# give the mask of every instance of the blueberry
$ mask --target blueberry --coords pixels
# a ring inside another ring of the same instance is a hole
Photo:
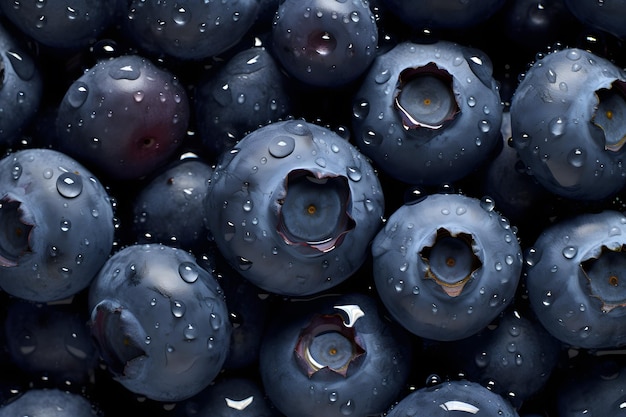
[[[287,117],[291,112],[293,98],[289,94],[286,79],[274,57],[263,47],[252,47],[237,53],[215,72],[203,78],[196,87],[194,99],[196,123],[204,148],[212,155],[217,155],[230,148],[248,133],[261,126]]]
[[[506,2],[505,0],[485,0],[475,3],[453,0],[432,0],[416,2],[411,0],[382,0],[382,3],[401,19],[406,24],[417,29],[465,29],[475,27],[484,22],[498,11]]]
[[[584,348],[608,348],[626,344],[623,306],[626,300],[621,274],[624,268],[626,241],[626,218],[621,212],[609,210],[598,212],[587,212],[562,219],[547,227],[527,251],[525,279],[529,300],[540,321],[551,334],[568,345]]]
[[[276,13],[272,28],[273,52],[288,73],[305,84],[323,87],[337,87],[354,81],[365,72],[375,57],[378,41],[378,30],[374,16],[365,0],[342,1],[306,0],[283,0]]]
[[[585,50],[574,48],[565,48],[548,54],[537,60],[527,72],[515,91],[511,104],[511,124],[513,143],[523,162],[540,183],[550,191],[565,198],[583,200],[599,200],[616,194],[626,183],[626,174],[622,165],[625,128],[622,124],[622,115],[626,109],[626,75],[622,69],[606,59]]]
[[[547,332],[535,318],[515,309],[508,309],[488,326],[476,334],[461,340],[445,344],[446,360],[453,363],[467,379],[480,383],[496,393],[506,398],[518,409],[527,401],[531,399],[547,387],[549,379],[557,368],[562,351],[560,341]]]
[[[31,55],[29,51],[22,47],[17,38],[3,26],[0,26],[0,111],[2,115],[0,119],[0,145],[7,146],[15,145],[24,131],[29,127],[29,123],[34,119],[42,101],[43,93],[43,81],[40,68]]]
[[[2,0],[0,4],[0,9],[5,17],[27,36],[45,46],[71,50],[77,50],[92,43],[112,24],[117,8],[117,0],[69,0],[49,2],[43,1],[24,1]]]
[[[565,371],[560,383],[556,388],[554,398],[558,415],[564,417],[573,417],[582,415],[617,416],[624,413],[624,385],[626,381],[626,365],[622,354],[615,352],[608,352],[596,355],[582,354],[582,358],[577,357],[571,361],[572,366]]]
[[[107,259],[112,249],[114,236],[113,208],[107,191],[97,178],[82,165],[72,158],[56,150],[31,148],[14,152],[0,160],[0,219],[2,238],[0,248],[0,287],[9,294],[28,300],[45,302],[59,300],[70,297],[87,287]]]
[[[421,388],[407,395],[385,415],[389,417],[414,416],[427,415],[433,417],[441,417],[453,415],[474,415],[478,417],[519,417],[516,409],[504,398],[478,383],[464,380],[450,380],[431,386]]]
[[[372,242],[373,274],[377,292],[395,319],[416,335],[433,340],[458,340],[475,334],[495,319],[513,300],[522,271],[522,251],[514,230],[506,219],[494,209],[493,201],[488,198],[482,200],[459,194],[431,194],[416,202],[410,202],[400,207],[390,216],[385,225]]]
[[[373,63],[354,97],[352,123],[355,141],[360,150],[369,157],[384,171],[395,179],[411,184],[438,185],[461,179],[484,163],[499,143],[503,109],[495,80],[492,76],[492,63],[482,51],[446,41],[440,41],[431,44],[401,43],[387,52],[380,54]]]
[[[158,66],[142,56],[130,54],[100,61],[89,69],[69,86],[59,106],[56,122],[58,140],[54,147],[72,156],[95,170],[114,179],[136,179],[148,175],[164,164],[181,145],[187,131],[190,115],[190,104],[185,88],[174,74]]]
[[[626,38],[626,32],[622,23],[626,15],[626,1],[622,0],[612,1],[607,3],[588,0],[563,0],[566,6],[572,14],[584,24],[589,26],[611,34],[620,39]]]
[[[8,304],[4,331],[6,335],[6,347],[13,362],[33,380],[44,379],[49,383],[70,385],[87,386],[94,377],[96,367],[98,363],[98,356],[87,325],[88,317],[82,303],[77,302],[52,304],[36,303],[14,298]]]
[[[158,171],[142,186],[132,202],[133,218],[133,229],[137,243],[161,243],[190,250],[198,250],[207,244],[207,233],[204,227],[203,206],[213,168],[205,161],[197,157],[189,156],[175,161]]]
[[[249,0],[209,1],[197,2],[186,0],[174,2],[148,2],[140,0],[124,1],[124,17],[122,25],[132,41],[147,53],[157,57],[162,56],[173,57],[179,60],[199,60],[218,55],[230,49],[240,41],[255,22],[259,8],[259,0]]]
[[[308,295],[326,290],[348,279],[365,262],[369,252],[369,243],[382,224],[384,198],[378,177],[369,162],[354,146],[330,129],[300,120],[289,120],[273,123],[257,129],[245,137],[232,149],[224,153],[214,171],[205,203],[206,224],[217,246],[228,262],[247,279],[268,292],[286,295]]]
[[[221,378],[195,396],[176,405],[174,416],[179,417],[197,417],[208,416],[231,417],[279,417],[280,415],[267,398],[260,383],[251,377],[247,376],[232,376]]]
[[[261,347],[259,366],[265,391],[274,405],[287,417],[323,416],[327,417],[352,415],[356,416],[377,415],[385,411],[400,394],[407,381],[411,365],[411,354],[412,342],[407,333],[383,317],[376,299],[360,293],[344,293],[302,301],[296,301],[288,305],[276,315],[264,337]]]
[[[0,407],[0,417],[31,416],[62,417],[96,417],[101,415],[89,400],[84,396],[57,388],[46,389],[36,388],[31,388],[18,395],[10,401]]]
[[[112,376],[128,390],[157,401],[179,401],[192,396],[208,386],[221,370],[228,352],[232,328],[228,320],[228,311],[221,287],[214,276],[198,265],[194,257],[184,250],[160,244],[130,245],[115,253],[102,268],[89,289],[90,326],[99,351]]]

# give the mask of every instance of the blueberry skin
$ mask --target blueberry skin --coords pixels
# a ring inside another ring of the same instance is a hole
[[[548,386],[548,382],[557,367],[562,351],[562,343],[546,331],[534,317],[524,314],[520,310],[508,309],[488,326],[477,334],[461,340],[445,344],[446,355],[443,360],[455,363],[459,371],[469,380],[477,382],[509,400],[516,409],[520,409],[523,404]]]
[[[260,383],[248,376],[228,376],[219,379],[195,396],[176,405],[173,416],[180,417],[280,417],[281,415],[273,406],[268,399]]]
[[[475,334],[495,319],[514,298],[521,275],[523,259],[522,251],[514,230],[506,219],[494,209],[493,201],[487,198],[483,200],[458,194],[433,194],[401,206],[390,216],[385,225],[372,242],[373,272],[377,293],[394,318],[411,332],[424,338],[442,341],[458,340]]]
[[[262,342],[259,364],[263,385],[270,400],[286,417],[329,417],[350,415],[361,417],[380,414],[386,410],[397,398],[407,382],[412,362],[411,356],[412,342],[407,332],[384,317],[375,298],[359,293],[343,293],[301,301],[286,306],[275,316]]]
[[[626,38],[626,31],[622,23],[626,15],[626,1],[622,0],[612,1],[607,4],[588,0],[564,0],[565,5],[572,14],[584,24],[611,34],[620,39]]]
[[[374,15],[370,9],[367,1],[357,0],[342,2],[338,1],[332,2],[321,0],[285,0],[280,3],[272,24],[272,51],[283,66],[286,72],[298,80],[308,85],[323,87],[335,87],[345,85],[355,80],[365,72],[376,56],[378,41],[378,30]]]
[[[624,384],[626,384],[626,367],[623,355],[616,353],[603,355],[589,355],[572,361],[572,365],[564,374],[556,388],[555,399],[558,416],[563,417],[573,417],[582,415],[603,416],[618,416],[624,413],[623,409],[624,397]]]
[[[0,417],[31,416],[60,417],[93,417],[102,416],[89,400],[81,395],[55,388],[45,389],[33,388],[26,391],[0,407]]]
[[[60,152],[45,148],[31,148],[14,152],[0,160],[0,203],[0,219],[2,226],[2,244],[0,248],[0,287],[11,295],[32,301],[47,302],[68,298],[86,288],[107,259],[112,249],[114,237],[113,207],[106,189],[90,171],[74,159]]]
[[[626,183],[626,172],[622,165],[624,157],[622,115],[626,110],[622,96],[626,90],[626,75],[623,70],[604,58],[587,51],[575,48],[566,48],[546,55],[533,64],[515,90],[511,103],[511,124],[513,143],[521,158],[538,181],[550,191],[565,198],[590,201],[606,198],[618,192]]]
[[[353,100],[352,124],[355,142],[361,151],[392,177],[409,184],[436,185],[453,182],[466,176],[486,161],[499,143],[503,108],[495,80],[492,76],[492,64],[488,57],[480,51],[447,41],[441,41],[430,44],[401,43],[377,57],[364,78]]]
[[[117,8],[118,0],[83,0],[44,2],[1,0],[0,9],[5,17],[21,31],[30,38],[46,46],[71,50],[76,50],[95,41],[101,33],[111,25]]]
[[[94,376],[99,359],[87,325],[88,317],[82,303],[77,302],[58,304],[35,303],[15,298],[9,301],[4,328],[7,349],[10,357],[20,370],[35,380],[43,378],[54,384],[72,384],[79,386],[87,386]]]
[[[405,397],[385,415],[391,417],[416,416],[444,417],[454,415],[464,415],[469,414],[479,417],[518,417],[517,411],[506,399],[475,382],[460,380],[443,381],[436,385],[418,389]]]
[[[218,248],[230,265],[253,283],[269,292],[285,295],[308,295],[326,290],[344,281],[363,264],[368,256],[370,241],[381,226],[384,209],[384,197],[379,179],[369,162],[354,146],[330,129],[300,120],[289,120],[273,123],[257,129],[245,137],[231,150],[224,153],[214,171],[205,203],[206,224]]]
[[[196,87],[194,98],[196,124],[204,149],[216,156],[233,147],[237,141],[253,130],[263,125],[286,118],[291,112],[292,106],[286,78],[275,59],[265,47],[253,47],[244,50],[231,57],[218,71],[202,79]]]
[[[186,157],[177,160],[159,170],[140,188],[139,192],[132,201],[132,210],[133,214],[132,227],[137,243],[161,243],[190,250],[198,250],[208,243],[208,237],[204,225],[203,206],[213,168],[205,161],[196,157]]]
[[[410,0],[381,0],[383,4],[396,15],[406,24],[417,29],[464,29],[474,27],[490,18],[493,15],[505,4],[506,0],[484,0],[476,2],[462,2],[454,0],[423,0],[418,2]]]
[[[179,81],[176,75],[139,55],[130,54],[100,61],[90,68],[69,86],[58,108],[56,123],[57,137],[55,148],[79,160],[90,167],[113,179],[121,180],[142,178],[164,165],[181,145],[187,131],[190,115],[190,103],[185,88]]]
[[[215,56],[227,51],[238,43],[254,24],[259,10],[259,0],[206,1],[202,2],[186,0],[174,2],[147,2],[139,0],[133,0],[122,6],[124,18],[122,24],[130,38],[143,50],[155,56],[164,56],[186,61],[197,60]]]
[[[621,212],[609,210],[583,213],[559,221],[546,228],[529,249],[526,255],[525,281],[531,306],[546,329],[558,339],[571,346],[585,348],[608,348],[625,345],[626,329],[624,303],[626,299],[620,281],[624,263],[624,246],[626,242],[626,218]]]
[[[2,66],[2,77],[0,83],[0,145],[8,146],[14,145],[18,140],[20,135],[34,118],[42,101],[43,89],[43,82],[40,69],[29,52],[25,50],[11,32],[4,27],[0,25],[0,62]]]
[[[160,244],[129,245],[114,254],[102,268],[89,289],[88,302],[91,329],[99,351],[113,378],[130,391],[157,401],[178,401],[191,397],[209,385],[221,370],[227,355],[232,328],[228,320],[228,311],[222,290],[214,276],[197,264],[195,258],[184,250]]]

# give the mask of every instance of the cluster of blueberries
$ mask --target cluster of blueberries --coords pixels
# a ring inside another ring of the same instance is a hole
[[[0,416],[106,417],[128,412],[161,416],[317,417],[430,416],[539,417],[618,416],[624,408],[626,324],[626,159],[626,74],[623,47],[626,1],[570,0],[427,0],[158,0],[0,0],[0,381]]]

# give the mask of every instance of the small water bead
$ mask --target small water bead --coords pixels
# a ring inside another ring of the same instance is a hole
[[[360,99],[355,102],[352,108],[352,113],[355,119],[362,120],[360,119],[365,119],[368,115],[370,110],[370,106],[369,102],[365,99]]]
[[[138,79],[141,75],[141,71],[137,68],[131,65],[125,65],[120,67],[116,66],[109,69],[109,76],[116,80],[126,80],[133,81]]]
[[[482,198],[480,202],[480,206],[485,210],[489,212],[493,211],[495,208],[495,201],[490,197],[486,196]]]
[[[172,18],[175,23],[179,25],[184,25],[190,21],[191,17],[191,13],[188,11],[183,7],[179,7],[174,10]]]
[[[222,321],[221,317],[214,313],[211,313],[210,316],[210,321],[212,329],[217,331],[218,330],[222,327]]]
[[[338,399],[338,393],[335,391],[331,391],[329,394],[328,398],[330,403],[335,403]]]
[[[18,162],[16,161],[13,166],[11,170],[11,177],[14,179],[12,180],[17,180],[21,177],[23,170],[22,165]]]
[[[577,254],[577,250],[575,247],[571,246],[568,246],[563,249],[562,253],[565,258],[570,259],[574,258]]]
[[[78,108],[84,104],[89,94],[89,90],[87,85],[81,81],[77,81],[72,85],[67,94],[67,99],[68,103],[71,107]]]
[[[183,331],[183,335],[185,339],[189,341],[192,340],[196,339],[198,335],[198,331],[192,324],[188,324],[184,329]]]
[[[186,311],[186,307],[184,303],[180,301],[176,300],[172,300],[171,302],[171,306],[170,306],[173,316],[179,318],[183,317]]]
[[[574,148],[568,153],[567,160],[571,166],[578,168],[582,167],[584,165],[585,161],[585,155],[583,150],[579,148]]]
[[[353,414],[356,408],[356,407],[353,400],[348,400],[348,401],[340,406],[340,411],[342,415],[347,415],[345,416],[351,415]]]
[[[376,131],[372,129],[366,129],[366,130],[363,135],[362,139],[364,143],[365,144],[369,146],[377,146],[381,145],[384,139],[383,135]]]
[[[566,125],[565,120],[561,117],[556,117],[549,122],[549,130],[552,135],[556,137],[559,137],[563,135],[565,130]]]
[[[60,227],[61,231],[66,232],[68,232],[71,228],[71,221],[67,219],[62,219],[60,223]]]

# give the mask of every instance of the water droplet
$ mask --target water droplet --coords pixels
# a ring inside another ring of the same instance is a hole
[[[293,137],[284,135],[274,137],[268,148],[269,153],[276,158],[283,158],[289,155],[294,151],[295,147],[295,141]]]
[[[562,136],[563,135],[565,130],[566,124],[563,118],[561,117],[556,117],[549,122],[549,129],[552,135],[556,137]]]
[[[329,398],[328,396],[329,402],[334,403],[338,400],[338,395],[336,391],[333,391],[329,393]]]
[[[136,91],[133,95],[134,101],[138,103],[139,103],[143,101],[145,95],[143,91]]]
[[[214,313],[211,313],[210,316],[210,321],[211,327],[212,329],[217,331],[218,330],[222,327],[222,321],[221,317]]]
[[[172,18],[175,23],[179,25],[184,25],[190,21],[191,17],[191,13],[188,11],[183,7],[179,7],[174,10],[174,12]]]
[[[390,79],[391,75],[391,71],[388,69],[383,69],[382,71],[376,74],[374,78],[375,82],[379,84],[383,84],[387,82]],[[363,101],[367,102],[364,100],[363,100]]]
[[[351,415],[354,413],[355,409],[356,408],[353,400],[348,400],[348,401],[340,406],[340,411],[342,415],[347,415],[345,416]]]
[[[173,316],[178,318],[183,317],[186,311],[186,307],[184,303],[180,301],[176,300],[172,300],[171,303],[171,311],[173,315]]]
[[[355,102],[352,108],[352,110],[354,118],[358,120],[365,119],[369,113],[370,107],[369,101],[365,99],[360,99]]]
[[[384,138],[382,134],[379,133],[372,129],[367,129],[364,133],[362,139],[364,143],[365,144],[371,146],[378,146],[382,143]]]
[[[576,148],[571,150],[568,154],[567,159],[570,165],[571,165],[578,168],[583,166],[585,161],[585,155],[583,150],[579,148]]]
[[[495,208],[495,201],[490,197],[486,196],[481,199],[480,204],[483,209],[489,212],[493,211]]]
[[[574,258],[577,254],[577,250],[575,247],[571,246],[568,246],[563,249],[562,253],[565,258],[570,259]]]
[[[359,168],[355,167],[347,167],[346,169],[348,178],[349,178],[353,181],[357,182],[361,180],[362,176],[362,174]]]
[[[244,257],[238,256],[240,257],[237,257],[238,262],[238,266],[240,270],[245,271],[249,270],[252,267],[253,263],[253,262],[249,260]]]
[[[181,277],[184,281],[188,283],[192,283],[196,281],[199,277],[199,273],[197,267],[191,262],[184,262],[179,265],[178,271]]]
[[[88,86],[84,83],[80,81],[76,81],[71,87],[68,91],[66,99],[67,99],[69,105],[74,108],[78,108],[84,104],[87,99],[89,92]]]
[[[71,227],[71,223],[70,220],[66,219],[62,219],[60,223],[60,225],[61,231],[66,232],[68,232],[69,231]]]
[[[191,324],[187,324],[183,331],[183,335],[185,339],[189,341],[192,340],[196,339],[198,334],[198,330]]]
[[[34,76],[36,72],[36,68],[34,63],[31,59],[16,52],[10,50],[5,53],[17,75],[22,79],[28,81]]]
[[[21,176],[23,171],[22,166],[19,162],[16,161],[13,166],[11,170],[11,175],[13,179],[14,180],[18,180]]]
[[[56,186],[58,191],[63,197],[70,198],[74,198],[81,194],[83,188],[83,184],[82,177],[76,173],[70,172],[66,172],[58,176]]]
[[[486,367],[489,363],[489,357],[487,353],[488,352],[482,352],[478,354],[477,354],[475,358],[475,362],[478,367],[482,368]]]
[[[137,68],[131,65],[125,65],[121,66],[112,66],[109,70],[109,76],[116,80],[136,80],[141,76],[141,71]]]
[[[254,207],[252,200],[247,200],[244,202],[242,207],[245,212],[251,212]]]

